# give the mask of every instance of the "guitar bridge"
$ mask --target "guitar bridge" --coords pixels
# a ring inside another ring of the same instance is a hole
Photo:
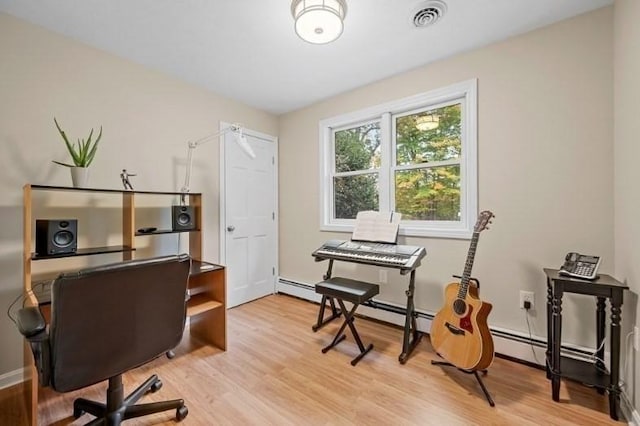
[[[447,322],[445,324],[446,327],[452,334],[457,335],[464,335],[465,333],[465,331]]]

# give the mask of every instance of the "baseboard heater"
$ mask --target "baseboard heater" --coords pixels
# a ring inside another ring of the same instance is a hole
[[[500,329],[490,328],[493,337],[498,337],[512,341],[526,344],[542,348],[546,348],[547,344],[547,340],[531,337],[523,336]],[[361,305],[400,315],[406,315],[406,308],[390,304],[385,302],[373,300],[369,300]],[[565,355],[576,357],[582,359],[590,357],[592,353],[585,349],[577,348],[563,345],[561,349],[564,356]],[[315,293],[315,286],[304,283],[279,278],[279,283],[300,288]],[[425,319],[429,321],[433,321],[434,314],[415,310],[417,318]],[[506,354],[505,357],[512,358]],[[317,304],[318,302],[310,301]]]

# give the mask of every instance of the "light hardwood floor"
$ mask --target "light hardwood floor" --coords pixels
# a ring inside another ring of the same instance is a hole
[[[484,379],[497,404],[493,409],[486,402],[473,376],[450,369],[431,365],[430,361],[437,358],[425,336],[405,366],[396,361],[401,348],[402,332],[400,328],[358,318],[356,324],[365,344],[373,342],[375,347],[355,368],[348,363],[358,350],[349,333],[347,339],[325,355],[319,350],[330,341],[339,324],[337,320],[315,333],[310,330],[317,314],[318,305],[284,295],[274,295],[228,310],[228,351],[224,352],[191,341],[186,333],[173,361],[162,357],[125,375],[125,385],[127,393],[153,373],[157,373],[165,385],[159,392],[145,396],[141,402],[178,398],[184,398],[190,412],[182,425],[461,425],[476,424],[563,425],[572,424],[589,425],[616,424],[609,418],[607,397],[598,394],[592,389],[570,382],[563,383],[560,403],[552,402],[550,385],[543,371],[502,359],[496,359]],[[106,384],[99,384],[90,388],[66,394],[57,394],[47,389],[41,390],[40,420],[43,425],[85,424],[93,417],[86,415],[75,421],[71,416],[73,399],[80,396],[103,401]],[[175,412],[126,421],[128,425],[172,425]]]

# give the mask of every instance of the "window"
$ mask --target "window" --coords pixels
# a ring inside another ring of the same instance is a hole
[[[477,213],[477,81],[472,80],[451,86],[321,121],[320,126],[321,156],[321,230],[352,232],[356,212],[364,210],[397,211],[402,213],[401,235],[466,238],[471,236]]]

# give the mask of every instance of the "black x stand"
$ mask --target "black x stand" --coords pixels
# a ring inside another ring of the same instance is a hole
[[[482,379],[478,374],[478,370],[466,370],[458,368],[458,370],[463,372],[467,374],[473,374],[478,382],[484,394],[487,401],[491,407],[495,407],[495,403],[492,398]],[[432,360],[431,363],[433,365],[446,366],[450,366],[455,367],[451,363],[444,361],[438,361]],[[487,370],[482,370],[483,374],[487,374]]]
[[[482,390],[487,401],[491,407],[495,407],[495,403],[491,395],[485,385],[477,370],[467,370],[458,368],[458,370],[464,373],[474,375]],[[431,363],[433,365],[444,366],[448,366],[455,367],[454,365],[448,362],[444,361],[440,361],[432,360]],[[471,277],[470,281],[474,282],[478,289],[480,288],[479,280]],[[487,370],[481,370],[484,376],[487,374]],[[461,276],[453,275],[453,277],[461,279]]]
[[[312,331],[315,332],[321,328],[328,323],[335,319],[340,317],[341,313],[335,305],[334,298],[322,295],[319,312],[316,324],[312,325]],[[333,259],[329,259],[327,272],[323,276],[324,280],[330,279],[332,274]],[[325,319],[324,316],[327,300],[329,301],[331,310],[331,315]]]
[[[358,346],[360,353],[351,361],[351,365],[355,366],[367,353],[373,349],[373,344],[371,343],[365,347],[353,323],[354,321],[354,314],[359,304],[354,304],[350,311],[347,310],[342,299],[337,299],[340,308],[344,314],[345,319],[331,343],[322,349],[322,353],[326,353],[332,348],[346,338],[344,331],[347,324]]]
[[[317,323],[312,326],[312,330],[315,332],[322,327],[334,319],[339,318],[342,312],[335,306],[334,298],[323,295],[322,297]],[[327,300],[328,298],[331,310],[331,315],[325,319],[324,314]]]
[[[330,299],[333,306],[333,299],[337,302],[340,308],[339,313],[344,317],[344,321],[330,344],[322,349],[322,353],[326,353],[346,338],[345,331],[347,325],[351,333],[358,346],[360,353],[350,362],[354,366],[369,352],[373,349],[373,344],[365,346],[362,341],[354,324],[355,317],[355,313],[359,305],[369,300],[379,293],[379,285],[350,279],[341,277],[334,277],[332,278],[326,278],[322,281],[316,284],[315,291],[323,296]],[[314,331],[321,327],[322,312],[318,319],[317,327],[314,327]],[[344,303],[345,301],[349,302],[353,305],[350,311],[347,309]],[[323,308],[325,303],[323,299]]]

